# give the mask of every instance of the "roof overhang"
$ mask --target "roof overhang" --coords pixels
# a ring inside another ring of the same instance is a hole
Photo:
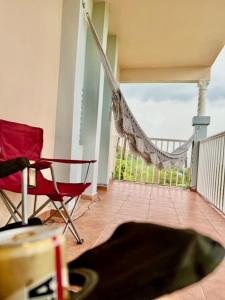
[[[162,0],[106,0],[109,8],[109,33],[117,36],[119,44],[119,56],[120,82],[195,82],[202,79],[210,79],[210,68],[221,50],[225,44],[225,0],[172,0],[168,1]]]

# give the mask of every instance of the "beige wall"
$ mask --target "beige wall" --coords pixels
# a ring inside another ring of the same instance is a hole
[[[54,149],[55,126],[57,97],[59,65],[60,46],[62,7],[62,0],[0,0],[0,118],[13,121],[21,122],[36,126],[43,127],[45,134],[45,140],[43,152],[43,156],[52,156]],[[0,203],[0,227],[8,215]]]
[[[55,122],[57,99],[60,43],[62,7],[62,0],[0,0],[0,104],[0,118],[26,123],[44,128],[45,134],[45,143],[43,155],[52,156],[53,152],[55,131]]]

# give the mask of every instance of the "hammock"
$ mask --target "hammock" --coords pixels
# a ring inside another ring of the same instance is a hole
[[[85,2],[83,1],[83,5],[85,12],[86,18],[90,28],[92,34],[97,46],[100,56],[101,61],[107,78],[112,91],[112,107],[114,115],[115,125],[119,135],[122,137],[126,137],[129,142],[129,146],[132,151],[137,154],[141,156],[147,163],[156,165],[159,168],[163,168],[168,169],[173,167],[182,168],[187,160],[187,152],[193,141],[196,133],[191,136],[186,142],[176,149],[171,153],[163,151],[156,146],[148,137],[144,132],[138,123],[136,119],[130,109],[127,103],[113,74],[111,67],[104,51],[102,47],[95,28],[88,13],[85,8]]]

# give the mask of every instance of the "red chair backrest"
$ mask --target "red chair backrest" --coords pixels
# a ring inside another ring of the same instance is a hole
[[[20,157],[25,157],[30,160],[36,160],[40,159],[41,152],[43,145],[43,129],[36,127],[30,126],[23,124],[2,120],[0,120],[0,160],[5,160]]]

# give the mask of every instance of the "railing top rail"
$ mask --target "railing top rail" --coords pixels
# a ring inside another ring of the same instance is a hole
[[[177,139],[163,138],[158,138],[150,137],[152,138],[148,138],[154,141],[160,141],[175,142],[183,142],[183,143],[187,142],[187,140],[181,139]],[[115,136],[120,137],[118,135]]]
[[[204,143],[215,139],[220,138],[225,136],[225,131],[224,131],[222,132],[221,132],[212,136],[206,138],[200,141],[200,143]]]
[[[176,139],[164,138],[155,138],[153,137],[149,139],[152,139],[150,140],[161,141],[176,142],[186,142],[187,140],[180,139]]]

